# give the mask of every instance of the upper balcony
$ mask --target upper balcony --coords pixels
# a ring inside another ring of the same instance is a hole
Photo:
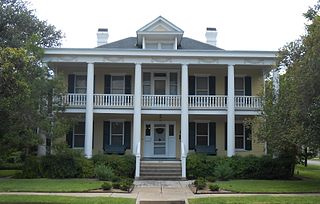
[[[99,109],[118,109],[133,109],[134,103],[134,94],[94,94],[94,108]],[[227,96],[223,95],[189,95],[188,98],[189,110],[199,110],[203,109],[210,110],[223,110],[227,109]],[[142,109],[152,109],[156,110],[167,109],[174,109],[176,110],[181,108],[181,95],[143,95],[141,99]],[[262,101],[261,97],[255,96],[235,96],[235,109],[238,110],[255,110],[253,111],[261,110],[262,105]],[[63,97],[64,104],[69,108],[79,108],[81,109],[86,107],[86,94],[68,94]]]

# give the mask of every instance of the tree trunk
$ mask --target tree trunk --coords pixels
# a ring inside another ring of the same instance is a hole
[[[304,166],[307,167],[307,163],[308,155],[307,148],[305,148],[304,151]]]

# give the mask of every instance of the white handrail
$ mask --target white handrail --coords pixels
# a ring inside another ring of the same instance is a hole
[[[140,177],[140,163],[141,155],[140,151],[141,147],[140,149],[141,146],[139,141],[137,145],[136,156],[136,166],[135,177],[138,178]]]
[[[180,108],[181,106],[181,96],[179,95],[143,95],[142,98],[142,106],[145,108]]]
[[[63,103],[69,106],[74,107],[85,107],[86,105],[86,94],[79,94],[69,93],[64,96],[63,97]]]
[[[125,108],[128,107],[133,107],[133,94],[94,94],[94,106],[97,107],[121,107]]]
[[[192,108],[218,108],[216,109],[222,108],[226,108],[227,106],[227,96],[223,95],[189,95],[188,99],[189,107]]]
[[[261,109],[262,107],[262,98],[257,96],[235,96],[235,106],[236,108],[245,109]]]
[[[187,157],[184,145],[184,144],[181,140],[181,160],[182,174],[182,178],[186,178],[186,157]]]

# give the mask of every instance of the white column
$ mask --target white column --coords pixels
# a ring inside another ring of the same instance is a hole
[[[189,145],[188,146],[189,140],[188,142],[189,128],[189,124],[188,103],[188,76],[188,67],[187,63],[182,65],[181,84],[181,144],[181,152],[182,172],[182,178],[186,178],[186,157],[188,153]],[[185,149],[183,151],[182,147],[183,148]]]
[[[85,155],[88,159],[92,157],[92,148],[93,128],[93,98],[94,78],[94,64],[92,63],[88,63],[87,66],[87,83],[86,102],[86,114],[85,123],[85,144],[84,151]]]
[[[277,101],[279,93],[279,72],[277,70],[273,69],[272,71],[273,75],[273,82],[274,96],[276,101]]]
[[[228,88],[227,107],[228,105],[227,114],[227,156],[230,157],[234,155],[235,155],[235,118],[234,93],[234,65],[228,65]]]
[[[141,68],[141,64],[136,64],[135,67],[135,78],[134,85],[135,83],[134,90],[134,119],[133,123],[134,125],[133,130],[134,128],[133,141],[133,154],[136,155],[138,150],[137,151],[138,144],[141,140],[141,95],[142,97],[141,92],[142,80],[141,75],[142,73]]]

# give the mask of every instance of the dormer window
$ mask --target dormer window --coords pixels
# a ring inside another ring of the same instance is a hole
[[[144,49],[154,49],[169,50],[176,49],[175,43],[173,42],[146,42],[145,45]]]

